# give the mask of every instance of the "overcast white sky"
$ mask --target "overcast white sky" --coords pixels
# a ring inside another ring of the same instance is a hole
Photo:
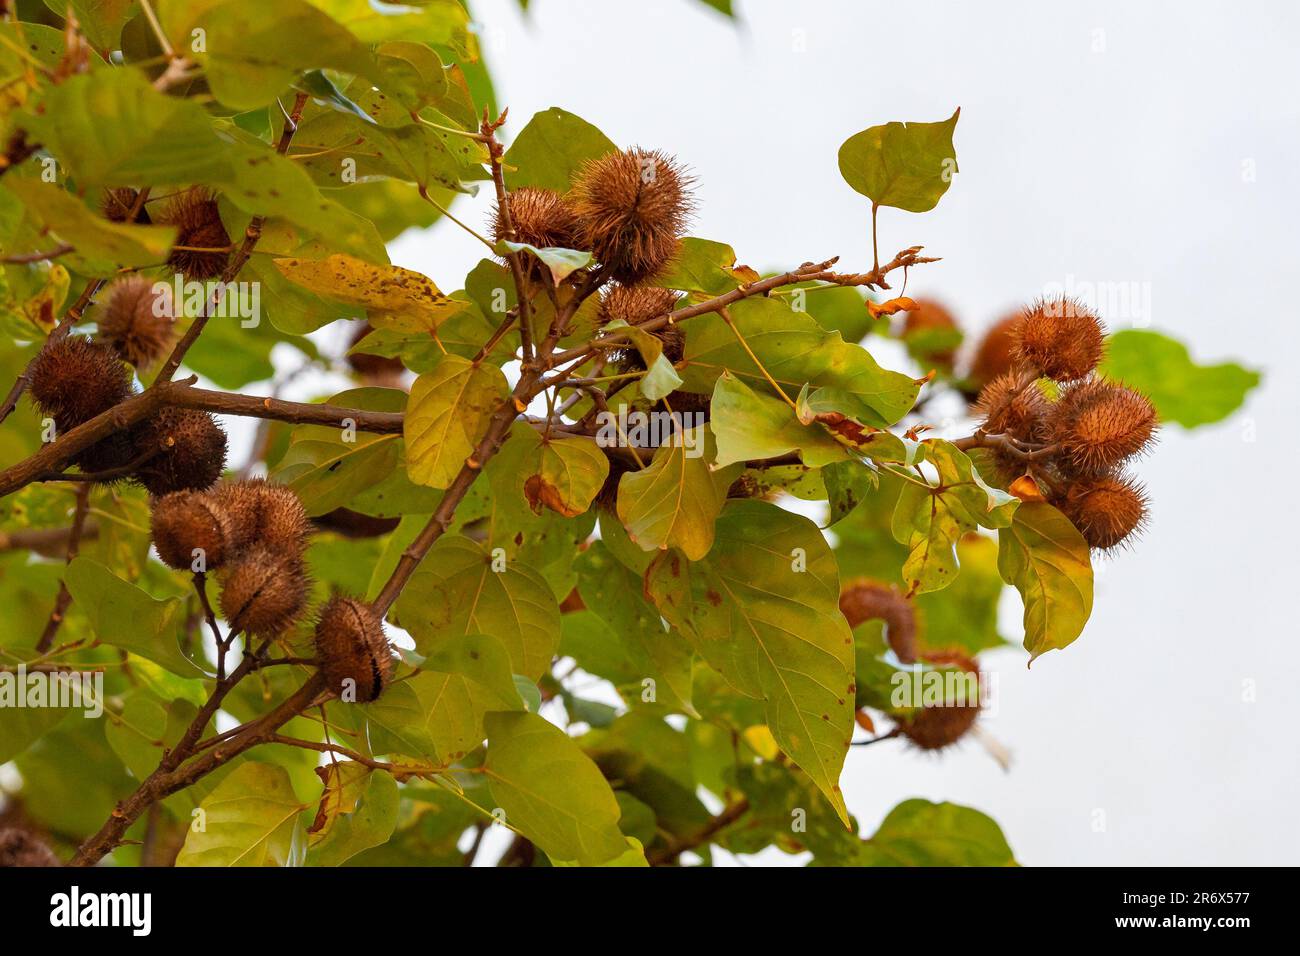
[[[887,743],[851,754],[844,780],[848,804],[869,832],[898,800],[916,796],[969,804],[995,816],[1025,864],[1284,864],[1297,860],[1299,650],[1297,616],[1297,410],[1296,214],[1300,211],[1300,4],[1255,2],[927,3],[739,1],[740,27],[688,0],[535,0],[526,19],[513,0],[477,0],[484,44],[515,134],[535,111],[557,104],[588,119],[621,145],[657,146],[678,154],[700,176],[697,235],[732,243],[742,261],[763,269],[841,254],[850,266],[870,264],[866,207],[837,174],[836,149],[854,131],[890,120],[938,120],[963,107],[955,141],[961,172],[935,212],[881,211],[882,254],[919,242],[945,261],[915,272],[908,292],[938,295],[974,328],[1052,285],[1135,283],[1150,305],[1110,319],[1113,327],[1145,323],[1183,338],[1202,362],[1235,358],[1266,371],[1265,384],[1236,418],[1189,435],[1172,428],[1140,471],[1153,497],[1154,519],[1146,541],[1100,568],[1094,617],[1074,647],[1042,657],[1029,673],[1019,650],[985,656],[997,674],[1001,711],[984,726],[1015,753],[1007,774],[974,744],[935,760]],[[445,223],[395,243],[392,258],[454,289],[480,254],[474,243]],[[1019,639],[1019,603],[1010,597],[1003,632]],[[457,208],[479,222],[487,205],[480,199]]]

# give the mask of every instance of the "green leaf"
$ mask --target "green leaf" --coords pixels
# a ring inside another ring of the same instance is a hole
[[[828,464],[821,469],[821,478],[826,492],[829,509],[828,526],[833,526],[848,516],[879,484],[879,478],[876,472],[855,461]]]
[[[514,684],[509,653],[499,640],[483,634],[469,634],[443,646],[423,663],[419,672],[389,689],[379,700],[362,708],[371,727],[371,748],[378,753],[399,753],[430,757],[438,766],[448,766],[463,758],[481,744],[484,736],[483,721],[486,712],[520,708],[520,700]]]
[[[273,4],[253,4],[229,1],[207,4],[191,19],[190,27],[206,31],[205,51],[192,54],[203,66],[211,91],[223,104],[238,110],[249,110],[268,104],[285,90],[299,72],[319,67],[379,78],[381,73],[363,45],[345,28],[304,0],[278,0]]]
[[[365,309],[373,326],[401,331],[428,331],[436,328],[444,321],[462,310],[466,304],[441,293],[431,279],[419,273],[392,265],[378,265],[343,254],[334,254],[323,260],[295,258],[276,258],[274,262],[279,271],[292,282],[321,295],[351,306]]]
[[[120,715],[110,715],[105,730],[107,742],[135,778],[142,781],[157,768],[167,749],[177,743],[197,715],[198,709],[188,701],[181,699],[166,704],[148,692],[138,689],[127,694],[125,705]]]
[[[959,647],[972,656],[985,649],[1001,646],[1005,643],[997,629],[998,605],[1004,586],[998,567],[998,544],[993,538],[969,532],[957,540],[956,551],[961,573],[946,591],[918,594],[915,603],[919,624],[919,642],[922,649],[937,651]]]
[[[610,626],[601,637],[611,643],[601,650],[613,652],[617,657],[619,673],[634,685],[638,700],[643,690],[642,682],[648,678],[655,682],[656,701],[671,709],[695,715],[691,702],[693,650],[679,632],[666,629],[658,611],[645,598],[641,576],[616,560],[604,541],[595,541],[577,559],[579,590],[585,605]],[[569,615],[564,615],[565,635],[569,636]]]
[[[173,673],[183,677],[202,677],[202,671],[181,652],[176,638],[183,618],[183,602],[179,599],[156,600],[143,590],[122,580],[103,565],[87,557],[79,556],[69,564],[65,579],[76,606],[85,613],[98,640],[155,662]]]
[[[1000,530],[998,567],[1003,579],[1019,591],[1024,603],[1024,645],[1033,660],[1046,651],[1066,647],[1079,636],[1090,615],[1093,601],[1093,575],[1087,543],[1069,520],[1048,503],[1021,502],[1010,526]]]
[[[46,90],[40,112],[23,120],[30,134],[44,144],[75,177],[80,187],[131,184],[157,186],[220,181],[230,172],[226,149],[216,136],[206,113],[196,103],[156,92],[135,69],[113,69],[75,76]]]
[[[596,443],[587,438],[555,436],[545,437],[533,428],[515,430],[502,453],[508,456],[512,481],[512,493],[521,497],[536,515],[546,508],[566,517],[572,517],[586,513],[603,485],[609,472],[609,459]]]
[[[735,272],[736,254],[730,245],[694,237],[684,237],[678,252],[663,272],[651,280],[655,286],[706,296],[713,296],[735,289],[743,281]]]
[[[185,867],[301,866],[307,849],[300,813],[306,808],[295,795],[287,769],[279,765],[256,762],[245,762],[237,766],[200,805],[201,814],[191,827],[175,865]],[[201,820],[204,830],[195,831]]]
[[[633,542],[646,551],[676,547],[693,561],[707,554],[714,541],[714,521],[722,506],[730,481],[710,468],[705,446],[707,425],[674,434],[672,442],[657,449],[652,464],[641,470],[627,473],[620,480],[617,501],[618,515]]]
[[[638,383],[641,395],[652,402],[665,397],[681,386],[682,380],[672,364],[663,353],[663,342],[658,336],[631,325],[624,320],[618,319],[603,326],[602,331],[606,333],[619,332],[627,337],[637,349],[647,370]]]
[[[947,441],[933,440],[925,443],[926,455],[938,471],[938,485],[922,487],[915,482],[905,482],[895,508],[892,527],[895,540],[909,547],[910,552],[902,567],[902,578],[913,594],[939,590],[952,583],[959,571],[955,549],[960,538],[977,527],[1002,528],[1009,524],[1019,502],[1014,496],[989,486],[982,481],[967,455]]]
[[[533,116],[516,138],[504,156],[506,183],[511,190],[527,186],[544,188],[567,193],[583,165],[587,162],[617,150],[617,146],[595,127],[575,115],[557,107],[552,107]]]
[[[488,713],[486,727],[489,743],[484,769],[493,799],[505,812],[507,822],[523,833],[555,861],[574,861],[583,866],[600,865],[623,855],[629,847],[618,826],[621,811],[612,790],[595,764],[563,732],[542,718],[530,713]]]
[[[70,708],[0,706],[0,766],[23,753],[28,747],[55,729],[74,711]],[[17,680],[6,675],[0,679],[4,681]]]
[[[60,257],[63,264],[83,273],[112,273],[123,267],[153,265],[165,259],[177,236],[173,227],[139,225],[110,222],[97,215],[70,193],[60,187],[32,179],[10,177],[5,179],[5,187],[17,195],[29,213],[39,221],[44,241],[40,248],[55,245],[60,241],[74,246],[74,250]]]
[[[477,366],[458,356],[449,355],[431,372],[417,378],[411,390],[404,424],[408,474],[413,482],[434,487],[447,487],[486,432],[490,418],[510,392],[505,376],[497,366],[486,364]]]
[[[662,614],[694,643],[696,650],[740,693],[764,700],[767,724],[780,748],[811,777],[847,824],[848,817],[838,781],[853,730],[853,638],[838,606],[839,579],[834,556],[818,529],[809,521],[761,500],[739,499],[728,501],[717,523],[717,540],[705,560],[688,563],[674,552],[657,557],[645,574],[645,588]]]
[[[388,841],[396,826],[399,807],[399,789],[393,777],[386,772],[374,771],[353,761],[330,763],[316,769],[324,784],[324,791],[316,818],[309,832],[306,864],[313,866],[339,866],[360,852]]]
[[[503,256],[511,252],[525,252],[534,256],[548,268],[554,285],[558,287],[563,280],[576,271],[588,267],[594,260],[593,255],[589,252],[559,247],[551,247],[539,248],[528,243],[501,240],[498,244],[498,250]]]
[[[1221,421],[1242,405],[1247,395],[1261,380],[1260,373],[1233,363],[1198,365],[1191,358],[1187,348],[1181,342],[1157,332],[1142,330],[1123,330],[1108,337],[1106,357],[1101,366],[1102,375],[1146,394],[1154,403],[1161,420],[1192,428]]]
[[[855,456],[819,424],[802,424],[793,410],[781,400],[770,395],[757,393],[737,377],[725,372],[715,384],[711,406],[710,424],[717,443],[716,465],[724,466],[735,462],[776,457],[798,451],[802,462],[811,467],[854,460]]]
[[[560,636],[560,611],[550,588],[536,570],[519,562],[500,562],[485,549],[464,537],[443,536],[412,576],[396,606],[396,621],[411,633],[419,652],[428,655],[444,649],[467,634],[491,634],[507,648],[513,672],[535,679],[548,669]]]
[[[952,139],[960,111],[959,107],[948,120],[934,123],[909,123],[892,122],[864,130],[845,141],[839,149],[839,166],[842,176],[851,187],[877,204],[919,213],[933,209],[950,185],[952,175],[958,171]]]
[[[863,842],[858,866],[1017,866],[1011,849],[996,822],[981,812],[951,803],[934,803],[921,799],[911,799],[896,805],[873,836]]]
[[[868,426],[885,428],[902,418],[914,405],[920,386],[906,375],[882,369],[862,346],[845,343],[838,332],[825,332],[809,314],[792,312],[782,301],[754,296],[737,303],[730,309],[735,324],[758,359],[787,395],[797,395],[804,386],[837,388],[847,405],[839,410]],[[681,374],[687,391],[711,392],[717,378],[727,369],[757,392],[774,394],[764,375],[720,315],[708,314],[690,320]]]
[[[66,16],[70,8],[76,18],[78,28],[97,50],[108,51],[116,49],[125,23],[139,12],[139,0],[46,0],[46,6],[60,17]],[[30,24],[24,24],[24,29],[30,29]]]

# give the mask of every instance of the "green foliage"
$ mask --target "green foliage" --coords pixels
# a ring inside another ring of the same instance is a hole
[[[1143,392],[1151,398],[1162,422],[1172,422],[1189,429],[1223,420],[1242,405],[1250,391],[1261,382],[1261,374],[1234,363],[1199,365],[1192,360],[1186,345],[1158,332],[1143,330],[1123,330],[1110,336],[1107,342],[1107,353],[1101,369],[1106,376]]]
[[[137,2],[46,2],[17,6],[43,22],[0,22],[0,338],[4,389],[61,321],[76,334],[107,331],[105,282],[131,274],[181,290],[175,333],[197,327],[213,282],[184,290],[175,263],[204,250],[261,297],[258,315],[213,314],[184,347],[172,387],[193,407],[263,419],[253,441],[232,441],[228,477],[262,474],[296,494],[313,522],[304,554],[311,608],[277,635],[232,634],[220,611],[229,564],[198,580],[152,557],[151,499],[130,481],[82,481],[92,455],[51,462],[44,418],[25,396],[0,429],[6,495],[0,496],[0,695],[19,666],[102,677],[102,721],[69,708],[0,706],[0,761],[25,814],[72,846],[120,820],[112,862],[147,862],[169,840],[181,866],[459,865],[487,827],[512,830],[508,862],[558,866],[711,864],[714,852],[804,854],[814,865],[1015,865],[998,826],[973,809],[908,799],[864,840],[839,783],[863,709],[900,718],[890,694],[902,666],[877,618],[850,628],[838,601],[848,582],[868,577],[914,614],[920,671],[946,666],[924,656],[1001,647],[997,606],[1007,583],[1021,592],[1029,659],[1078,639],[1092,607],[1088,545],[1062,513],[988,468],[972,444],[926,437],[914,372],[883,368],[872,353],[878,336],[900,337],[923,366],[961,333],[889,333],[894,307],[868,307],[866,262],[759,275],[723,240],[671,235],[649,285],[698,314],[660,327],[608,319],[600,304],[608,266],[587,249],[504,241],[459,280],[392,265],[385,242],[441,220],[461,195],[539,186],[568,196],[591,162],[621,148],[590,122],[555,106],[502,129],[465,5],[453,0],[397,5],[355,0],[155,0],[162,37]],[[838,156],[845,181],[873,203],[920,213],[937,205],[955,173],[955,113],[946,122],[875,125],[846,140]],[[1196,366],[1180,344],[1153,332],[1113,335],[1104,372],[1152,395],[1163,418],[1189,427],[1223,419],[1259,381],[1238,365]],[[321,603],[334,594],[372,603],[392,648],[354,637],[339,662],[314,632]],[[190,187],[212,196],[231,249],[185,243],[171,201]],[[148,189],[146,222],[112,222],[103,191]],[[315,682],[335,664],[373,682],[378,696],[361,701]],[[141,786],[161,840],[142,841],[145,820],[109,815]],[[627,423],[669,412],[692,414],[655,435]],[[221,397],[183,383],[192,372],[225,390],[254,386],[255,395]],[[280,556],[294,557],[262,519],[241,515]],[[149,789],[170,773],[194,776],[168,797]],[[109,441],[132,437],[140,422],[111,420]],[[67,46],[70,7],[90,48]],[[138,389],[152,385],[159,364],[140,363]],[[926,398],[953,385],[944,375],[927,385]]]

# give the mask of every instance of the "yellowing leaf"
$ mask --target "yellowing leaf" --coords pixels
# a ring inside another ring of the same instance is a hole
[[[501,370],[493,365],[476,365],[458,356],[448,355],[431,372],[418,377],[411,390],[404,423],[409,477],[416,483],[442,488],[450,483],[485,433],[492,414],[509,394],[509,386]]]
[[[253,867],[302,865],[307,847],[300,814],[306,807],[297,799],[287,770],[283,766],[249,761],[237,766],[200,805],[203,830],[191,828],[176,862],[177,866]]]
[[[295,258],[279,258],[274,260],[279,271],[292,282],[322,296],[365,310],[372,324],[377,327],[409,332],[432,330],[466,307],[465,303],[442,294],[432,280],[418,272],[391,265],[378,265],[344,254],[334,254],[323,260]]]

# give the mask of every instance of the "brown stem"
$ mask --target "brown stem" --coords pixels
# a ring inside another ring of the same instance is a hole
[[[647,859],[651,866],[666,865],[675,861],[682,853],[707,844],[720,832],[740,819],[749,809],[749,800],[741,798],[738,802],[727,807],[696,833],[686,837],[672,840],[663,848],[647,854]]]
[[[66,583],[66,579],[61,579],[54,607],[43,631],[35,646],[37,652],[43,654],[49,650],[72,602],[72,597]],[[87,516],[89,496],[91,485],[85,484],[78,487],[76,495],[76,504],[66,554],[66,563],[70,564],[78,554]]]

